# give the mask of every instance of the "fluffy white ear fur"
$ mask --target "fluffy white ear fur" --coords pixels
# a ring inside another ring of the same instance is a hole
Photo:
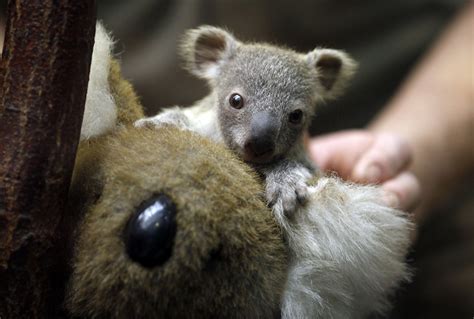
[[[80,139],[84,140],[104,133],[115,126],[117,117],[117,111],[115,103],[110,91],[108,79],[113,42],[102,25],[98,22],[96,25],[95,42],[93,51],[89,79],[83,120]]]
[[[357,63],[346,53],[342,51],[331,49],[316,48],[316,49],[308,53],[305,58],[310,67],[315,69],[318,82],[317,98],[322,99],[333,99],[340,95],[345,88],[355,72],[357,68]]]
[[[412,226],[405,213],[381,205],[379,188],[374,187],[349,184],[334,178],[321,178],[315,187],[311,187],[312,197],[308,207],[297,213],[294,219],[284,226],[287,235],[292,256],[287,285],[282,304],[282,318],[288,319],[307,318],[363,318],[372,312],[382,313],[389,305],[387,298],[402,281],[409,279],[409,272],[404,261],[410,244],[409,233]]]
[[[186,68],[195,75],[203,79],[212,80],[218,76],[220,67],[234,54],[239,43],[232,34],[220,28],[209,26],[202,26],[198,28],[188,31],[183,38],[181,48],[181,54],[185,62]]]

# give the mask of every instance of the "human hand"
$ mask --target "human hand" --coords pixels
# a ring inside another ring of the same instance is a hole
[[[310,156],[323,171],[335,171],[341,178],[352,181],[362,183],[381,184],[384,191],[384,200],[387,205],[407,211],[414,209],[420,198],[420,186],[417,179],[407,168],[412,159],[412,151],[407,142],[396,135],[390,134],[375,133],[365,130],[349,130],[309,139],[307,144]]]

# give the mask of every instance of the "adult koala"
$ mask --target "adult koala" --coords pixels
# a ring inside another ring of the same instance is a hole
[[[78,231],[67,305],[72,315],[93,318],[255,318],[362,318],[373,312],[382,312],[388,307],[387,297],[408,275],[404,259],[409,243],[410,222],[402,212],[382,206],[377,187],[348,184],[334,177],[318,177],[310,188],[310,197],[304,213],[294,216],[284,233],[262,198],[263,185],[254,171],[223,146],[190,132],[170,127],[156,129],[136,128],[130,124],[142,116],[142,110],[130,85],[121,77],[118,65],[110,56],[111,41],[100,25],[97,31],[85,117],[71,191],[69,206],[73,214],[85,215]],[[102,120],[93,125],[90,121],[100,116]]]

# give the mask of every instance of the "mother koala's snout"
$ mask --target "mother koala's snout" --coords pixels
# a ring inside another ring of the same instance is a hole
[[[278,122],[276,116],[269,112],[264,111],[253,114],[250,126],[250,132],[244,144],[245,151],[244,160],[252,162],[264,162],[271,159],[274,153],[275,149],[276,136],[278,132]]]

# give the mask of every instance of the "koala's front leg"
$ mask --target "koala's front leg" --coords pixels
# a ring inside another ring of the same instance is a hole
[[[166,125],[170,125],[175,126],[182,129],[190,129],[190,125],[189,120],[182,110],[178,108],[169,109],[162,112],[155,116],[141,119],[136,121],[134,124],[137,127],[160,127]]]
[[[302,205],[305,203],[308,197],[308,188],[307,181],[312,177],[313,173],[310,168],[302,163],[294,161],[283,161],[281,162],[265,168],[261,170],[265,176],[266,180],[266,188],[265,188],[267,203],[280,215],[284,215],[289,216]]]

